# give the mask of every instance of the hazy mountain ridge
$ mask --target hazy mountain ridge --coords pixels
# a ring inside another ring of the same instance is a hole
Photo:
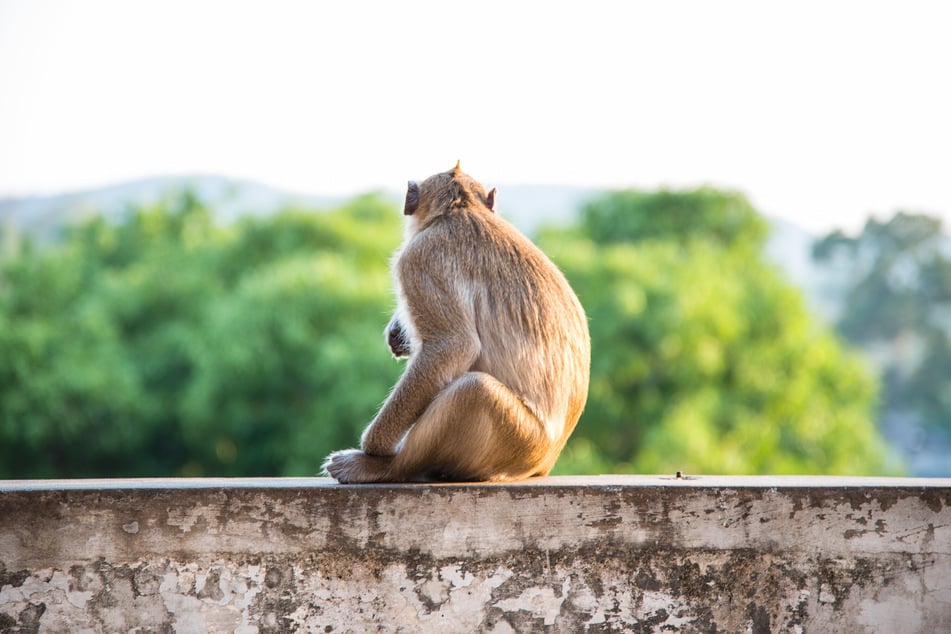
[[[149,205],[159,202],[167,193],[189,188],[216,210],[219,222],[228,223],[243,215],[257,216],[266,215],[288,206],[323,209],[342,204],[350,197],[295,193],[252,181],[216,176],[171,176],[142,179],[91,189],[46,196],[14,197],[0,198],[0,218],[6,224],[15,226],[26,234],[42,235],[52,226],[68,226],[99,212],[109,218],[118,216],[131,205]],[[586,199],[598,193],[598,189],[566,186],[528,185],[506,185],[499,188],[499,210],[526,232],[544,223],[560,224],[570,221]],[[386,197],[398,199],[403,193],[383,192]]]
[[[92,189],[47,196],[0,198],[0,232],[28,236],[41,242],[55,239],[64,228],[98,214],[116,220],[131,207],[155,204],[170,193],[188,188],[215,210],[218,222],[229,223],[243,216],[266,216],[288,206],[312,209],[329,209],[344,203],[350,197],[295,193],[249,180],[236,179],[215,175],[193,175],[146,178]],[[569,186],[520,184],[498,186],[497,210],[507,219],[529,235],[546,224],[563,225],[572,221],[585,202],[602,191],[594,188]],[[835,315],[836,309],[827,292],[818,293],[826,283],[822,270],[811,261],[810,250],[815,236],[787,221],[769,218],[771,231],[766,247],[766,257],[784,271],[792,281],[804,289],[810,301],[823,316]],[[398,202],[403,192],[381,192],[384,196]]]
[[[53,237],[64,227],[77,223],[93,215],[101,214],[107,218],[116,219],[130,207],[155,204],[170,193],[188,188],[215,209],[219,222],[227,223],[243,215],[266,215],[286,206],[299,206],[309,208],[327,208],[342,203],[344,198],[293,193],[256,182],[213,175],[195,175],[191,176],[165,176],[135,180],[97,188],[47,196],[36,196],[13,198],[0,198],[0,230],[12,228],[21,233],[41,240]]]

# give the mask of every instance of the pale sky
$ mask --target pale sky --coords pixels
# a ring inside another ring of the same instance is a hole
[[[513,183],[647,188],[709,184],[742,190],[761,211],[813,230],[859,226],[871,211],[883,216],[900,209],[941,214],[951,226],[951,5],[940,2],[596,2],[281,2],[0,0],[0,196],[54,193],[154,175],[207,173],[251,179],[301,193],[341,195],[381,188],[396,190],[462,160],[463,169],[490,187]]]

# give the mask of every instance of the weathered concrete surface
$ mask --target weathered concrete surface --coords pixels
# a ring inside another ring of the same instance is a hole
[[[951,632],[951,479],[701,478],[686,480],[646,476],[586,478],[549,478],[516,485],[338,486],[325,479],[163,480],[0,482],[0,632],[363,632],[367,631],[512,632]]]

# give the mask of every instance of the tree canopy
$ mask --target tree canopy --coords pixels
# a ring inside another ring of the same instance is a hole
[[[951,241],[942,231],[942,220],[927,215],[900,212],[887,220],[870,219],[858,236],[848,236],[840,231],[832,232],[814,245],[813,255],[815,259],[838,274],[846,291],[837,328],[848,341],[869,351],[878,363],[884,383],[882,408],[887,412],[908,412],[923,425],[951,430]]]
[[[390,302],[386,254],[398,244],[400,216],[378,197],[363,197],[338,210],[320,213],[289,210],[267,219],[248,219],[224,229],[213,226],[210,211],[186,192],[151,208],[134,209],[116,226],[98,218],[70,231],[60,247],[46,251],[29,250],[4,264],[0,281],[0,477],[315,474],[323,455],[332,448],[352,445],[401,369],[387,354],[381,334]]]
[[[660,472],[779,473],[870,473],[891,470],[871,417],[876,385],[858,360],[809,314],[800,293],[763,260],[760,253],[766,234],[765,223],[740,194],[706,188],[677,192],[615,192],[592,201],[582,210],[581,231],[551,232],[542,244],[559,262],[578,291],[589,315],[593,342],[592,386],[588,406],[566,458],[558,468]]]

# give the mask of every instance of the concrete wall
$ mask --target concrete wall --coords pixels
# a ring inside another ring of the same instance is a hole
[[[0,632],[477,632],[951,632],[951,479],[710,478],[682,479],[643,476],[550,478],[517,485],[339,486],[323,479],[187,480],[0,482]]]

